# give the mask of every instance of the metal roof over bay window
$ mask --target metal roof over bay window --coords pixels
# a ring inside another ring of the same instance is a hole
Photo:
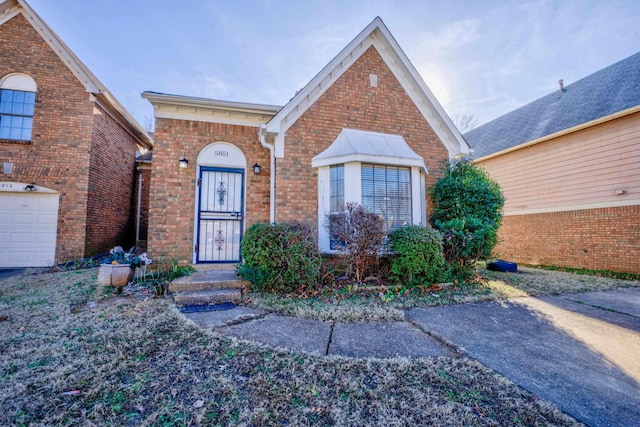
[[[427,174],[427,169],[423,158],[412,150],[402,136],[350,129],[343,129],[331,145],[324,151],[312,159],[312,167],[328,166],[341,163],[358,162],[410,167],[419,167]]]

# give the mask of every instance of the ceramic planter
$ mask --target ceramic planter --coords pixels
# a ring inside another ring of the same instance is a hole
[[[121,293],[121,288],[127,285],[133,279],[134,269],[128,264],[101,264],[98,275],[98,283],[102,285],[115,287],[118,288],[118,293]]]

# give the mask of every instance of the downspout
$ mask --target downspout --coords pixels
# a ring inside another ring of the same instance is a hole
[[[142,196],[143,177],[141,168],[137,168],[138,174],[138,188],[137,201],[136,224],[136,244],[137,246],[140,239],[141,212]]]
[[[275,223],[275,157],[275,146],[267,143],[266,140],[266,133],[267,135],[266,125],[261,125],[258,133],[258,137],[261,145],[266,148],[270,151],[270,219],[270,223]]]

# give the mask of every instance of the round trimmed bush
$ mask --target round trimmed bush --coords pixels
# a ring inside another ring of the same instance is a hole
[[[251,226],[245,232],[241,245],[243,263],[238,265],[237,272],[240,276],[251,282],[255,290],[280,293],[286,293],[301,289],[312,288],[317,282],[322,260],[314,236],[313,230],[307,225],[300,223],[285,223],[277,224],[259,223]]]
[[[474,163],[464,160],[452,163],[446,163],[443,169],[443,174],[431,189],[430,195],[434,203],[434,211],[430,218],[430,222],[441,234],[443,238],[444,253],[450,278],[462,282],[469,281],[474,275],[476,261],[489,257],[497,242],[497,232],[502,222],[504,198],[499,184],[490,178],[486,170]]]
[[[411,286],[431,284],[439,280],[444,264],[442,237],[438,231],[429,226],[410,226],[396,229],[388,236],[389,246],[392,253],[391,269],[392,277],[403,285]]]

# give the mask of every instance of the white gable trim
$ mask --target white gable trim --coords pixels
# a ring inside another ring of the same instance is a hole
[[[17,6],[24,17],[33,27],[43,39],[46,42],[84,86],[87,92],[95,93],[99,93],[107,90],[90,71],[81,62],[70,49],[37,14],[24,0],[16,0]]]
[[[104,98],[106,107],[122,117],[126,124],[125,129],[146,149],[152,148],[153,143],[146,131],[128,111],[106,88],[57,35],[38,15],[25,0],[10,0],[0,5],[0,26],[21,13],[24,17],[58,56],[67,67],[76,77],[89,93],[96,95],[100,95]]]
[[[10,1],[0,5],[0,20],[0,25],[1,25],[8,21],[19,14],[21,10],[15,1]]]
[[[450,157],[469,153],[469,147],[393,37],[381,19],[377,17],[326,66],[286,105],[281,109],[267,125],[267,132],[276,134],[275,145],[275,155],[280,158],[284,157],[285,134],[287,130],[369,47],[374,46],[385,62],[447,149]]]

